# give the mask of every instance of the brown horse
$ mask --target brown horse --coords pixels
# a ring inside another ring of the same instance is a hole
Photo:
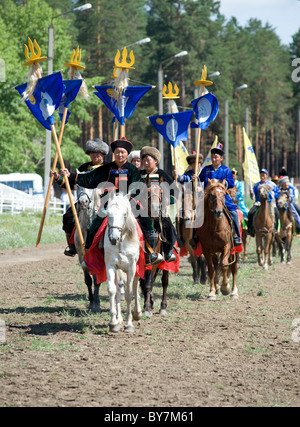
[[[280,191],[280,194],[277,200],[277,206],[279,210],[280,216],[280,220],[279,247],[281,258],[281,263],[285,263],[284,256],[286,251],[287,255],[286,263],[291,265],[291,251],[293,236],[295,229],[295,224],[292,213],[290,210],[289,201],[289,196],[288,191],[282,190],[284,191]]]
[[[272,250],[271,250],[274,238],[274,215],[273,211],[272,204],[268,202],[269,195],[272,191],[272,187],[267,184],[261,184],[258,188],[259,196],[261,203],[260,207],[254,219],[254,227],[255,231],[257,252],[258,260],[258,264],[266,270],[268,269],[268,265],[271,266],[272,264]]]
[[[161,221],[162,209],[162,190],[159,182],[152,182],[148,179],[146,183],[148,190],[148,214],[153,222],[154,228],[158,235],[156,244],[155,251],[162,254],[162,244],[164,240]],[[152,316],[154,303],[152,296],[152,290],[158,271],[158,265],[153,265],[151,269],[146,269],[144,277],[140,282],[141,287],[144,297],[144,306],[143,315],[150,317]],[[164,269],[162,272],[162,286],[163,290],[161,303],[161,307],[159,313],[163,315],[167,315],[167,290],[169,282],[169,271]]]
[[[233,283],[231,293],[231,298],[238,299],[238,290],[236,284],[238,265],[238,254],[234,253],[232,254],[234,246],[232,234],[230,215],[226,213],[225,202],[226,189],[225,186],[225,180],[221,183],[209,181],[209,184],[205,190],[204,207],[204,222],[197,232],[207,264],[210,283],[210,292],[208,298],[215,301],[216,295],[220,289],[218,282],[218,269],[222,274],[222,280],[221,291],[224,296],[230,293],[229,281],[230,271],[233,276]]]
[[[247,243],[248,233],[247,229],[243,228],[242,229],[242,233],[243,251],[243,259],[246,260],[248,256],[247,249]],[[237,197],[239,193],[239,191],[235,185],[234,187],[227,190],[227,191],[233,202],[237,205],[237,209],[240,210],[238,204],[238,199]]]
[[[194,285],[198,285],[200,281],[200,284],[205,284],[207,280],[206,265],[205,259],[203,255],[199,257],[195,255],[194,251],[190,243],[190,241],[193,235],[193,231],[192,224],[194,216],[194,210],[193,206],[194,204],[192,191],[188,191],[189,189],[182,184],[182,215],[179,219],[176,224],[177,228],[177,234],[181,241],[183,245],[179,247],[185,247],[190,257],[189,259],[192,267],[193,273],[193,277]]]

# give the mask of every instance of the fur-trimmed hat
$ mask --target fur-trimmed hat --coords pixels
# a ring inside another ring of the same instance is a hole
[[[131,152],[128,156],[127,161],[131,163],[132,160],[138,158],[136,159],[140,159],[141,155],[140,157],[140,150],[135,150]]]
[[[126,149],[128,153],[128,155],[131,151],[133,147],[133,144],[128,140],[124,137],[120,137],[122,138],[116,140],[111,143],[111,148],[113,153],[114,152],[116,148],[120,147]]]
[[[289,177],[287,176],[282,177],[279,181],[278,184],[280,187],[285,183],[288,183],[289,181]]]
[[[190,165],[192,163],[196,162],[196,154],[194,151],[193,154],[187,156],[186,159],[188,164]],[[203,156],[200,152],[199,155],[199,162],[203,162]]]
[[[161,154],[159,151],[159,150],[154,147],[150,146],[146,146],[142,148],[142,149],[140,154],[142,161],[144,157],[148,155],[152,157],[153,158],[158,161],[159,164],[161,158]]]
[[[94,138],[93,140],[89,140],[86,142],[85,149],[85,153],[88,154],[92,153],[92,152],[96,153],[100,153],[104,155],[107,155],[109,151],[109,147],[102,139],[98,138]]]

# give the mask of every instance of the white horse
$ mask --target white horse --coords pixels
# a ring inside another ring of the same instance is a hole
[[[135,277],[136,270],[136,266],[139,256],[140,244],[137,231],[136,221],[132,212],[128,196],[125,196],[111,192],[107,208],[108,225],[105,232],[104,239],[104,254],[108,285],[108,291],[110,299],[110,318],[109,327],[111,332],[118,332],[123,321],[120,303],[121,296],[118,284],[117,272],[118,268],[127,274],[127,282],[125,285],[125,297],[127,304],[127,308],[125,328],[125,332],[134,332],[133,319],[137,320],[141,319],[142,314],[140,305],[138,287],[138,277]],[[132,293],[134,293],[135,301],[134,314],[131,313]]]
[[[79,187],[77,192],[78,196],[77,206],[78,218],[82,233],[84,241],[86,241],[87,231],[99,207],[100,202],[100,198],[98,193],[96,189],[88,189],[81,187]],[[89,305],[89,309],[96,313],[100,313],[99,289],[100,285],[97,284],[95,275],[93,278],[87,270],[83,270],[84,272],[84,278],[88,291],[90,304]],[[78,256],[79,260],[79,264],[81,265],[84,259],[80,242],[78,234],[76,229],[74,236],[74,242]],[[93,293],[92,286],[94,281],[94,291]]]

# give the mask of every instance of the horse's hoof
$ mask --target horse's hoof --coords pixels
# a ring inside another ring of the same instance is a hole
[[[127,333],[134,333],[135,331],[134,327],[130,325],[124,327],[124,331]]]
[[[163,316],[167,315],[168,314],[167,309],[160,309],[159,314]]]
[[[109,331],[115,333],[120,331],[120,325],[118,324],[114,325],[109,325]]]
[[[148,310],[144,310],[143,312],[143,316],[150,318],[154,315],[153,314],[152,311]]]
[[[100,306],[92,306],[91,309],[92,312],[98,314],[102,313],[101,312]]]
[[[209,295],[208,298],[209,301],[216,301],[216,295]]]
[[[221,289],[221,291],[222,295],[226,296],[230,294],[230,290],[227,288],[223,289]]]
[[[263,268],[266,272],[268,269],[268,265],[264,265]]]
[[[134,312],[133,314],[133,318],[136,322],[137,321],[141,320],[142,316],[142,313],[140,312]]]
[[[201,278],[200,280],[200,284],[203,285],[204,285],[208,282],[207,281],[205,278]]]
[[[231,294],[231,299],[236,300],[239,298],[238,294]]]

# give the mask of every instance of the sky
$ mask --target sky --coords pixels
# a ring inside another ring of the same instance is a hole
[[[263,24],[269,23],[274,28],[276,33],[281,40],[282,44],[289,45],[292,41],[292,37],[300,28],[300,0],[220,0],[221,6],[220,11],[228,20],[233,15],[238,21],[238,23],[244,27],[250,18],[256,18],[262,21]]]

